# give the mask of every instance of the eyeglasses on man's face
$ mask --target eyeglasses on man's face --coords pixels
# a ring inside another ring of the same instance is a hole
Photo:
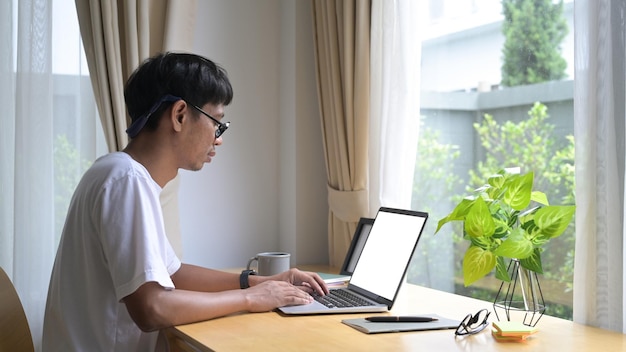
[[[148,120],[158,109],[163,103],[173,103],[179,100],[185,100],[185,102],[197,110],[216,123],[217,127],[215,134],[215,138],[218,138],[226,131],[229,126],[230,122],[223,123],[219,121],[204,111],[200,108],[188,102],[184,99],[180,97],[169,94],[166,94],[159,99],[146,113],[139,117],[133,120],[133,121],[126,131],[130,138],[134,138],[141,130],[146,124]]]
[[[215,134],[215,138],[217,139],[218,138],[228,129],[230,122],[223,123],[219,121],[207,113],[197,106],[188,102],[187,103],[194,108],[207,117],[212,120],[216,123],[217,127]]]
[[[455,335],[458,336],[473,334],[480,332],[488,325],[488,319],[490,312],[486,309],[482,309],[473,315],[469,314],[461,321],[459,325],[455,331]]]

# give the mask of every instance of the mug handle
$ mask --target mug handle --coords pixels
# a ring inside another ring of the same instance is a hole
[[[250,270],[251,269],[251,265],[254,261],[258,261],[258,256],[256,256],[251,258],[250,258],[247,264],[246,269],[246,270]],[[258,270],[258,262],[257,264],[257,272]]]

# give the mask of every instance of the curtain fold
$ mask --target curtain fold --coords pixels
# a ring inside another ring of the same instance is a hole
[[[117,15],[117,1],[106,1],[76,0],[76,6],[81,34],[88,65],[95,98],[104,131],[106,141],[110,151],[121,150],[127,144],[128,139],[124,132],[127,122],[123,98],[123,82],[121,62],[119,58],[121,54],[120,41],[118,35],[111,35],[113,31],[117,32],[119,25]]]
[[[368,187],[367,164],[369,124],[369,61],[370,39],[370,11],[371,5],[369,0],[313,0],[313,17],[318,93],[320,102],[321,120],[329,194],[329,214],[328,233],[330,265],[341,265],[350,244],[351,238],[359,218],[368,216],[370,212],[366,191]]]
[[[76,7],[93,87],[109,150],[114,151],[123,149],[129,140],[125,132],[129,121],[126,114],[123,93],[124,84],[129,75],[142,61],[159,52],[176,50],[187,51],[191,49],[192,45],[195,18],[196,0],[129,0],[125,1],[91,0],[76,0]]]
[[[410,208],[419,129],[419,75],[421,50],[417,18],[420,4],[409,0],[384,1],[380,0],[332,1],[314,0],[313,7],[317,77],[328,184],[329,220],[328,234],[330,265],[342,265],[359,217],[373,217],[380,206]]]
[[[196,0],[76,0],[76,6],[93,88],[109,151],[122,150],[128,142],[128,137],[125,132],[129,122],[125,106],[123,92],[125,82],[132,72],[142,61],[159,52],[170,51],[188,51],[192,49],[196,9]],[[178,256],[182,258],[182,241],[180,237],[178,202],[179,176],[165,186],[161,194],[161,202],[168,237]]]
[[[52,49],[52,6],[46,1],[20,1],[17,5],[17,25],[16,68],[13,67],[13,60],[2,70],[7,69],[2,75],[12,79],[1,84],[14,83],[13,87],[7,87],[8,95],[2,97],[7,114],[2,116],[2,129],[12,136],[6,140],[14,142],[1,151],[2,159],[9,158],[13,163],[2,163],[3,167],[14,173],[1,180],[3,190],[0,197],[11,203],[1,210],[7,221],[2,230],[3,245],[7,244],[8,255],[4,255],[0,263],[11,278],[22,300],[31,329],[35,346],[39,346],[49,276],[54,254],[54,186],[53,151],[54,143]],[[9,24],[13,23],[13,19],[9,18]]]
[[[626,79],[626,47],[624,38],[626,34],[626,0],[575,0],[575,102],[574,117],[575,121],[576,199],[576,237],[573,300],[575,322],[601,327],[626,333],[625,294],[626,276],[625,235],[626,217],[624,201],[625,178],[626,94],[624,86]]]

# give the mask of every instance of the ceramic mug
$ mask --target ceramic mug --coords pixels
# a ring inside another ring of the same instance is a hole
[[[257,265],[256,271],[258,275],[267,276],[274,275],[286,271],[290,269],[290,253],[280,252],[265,252],[257,254],[253,257],[249,259],[246,269],[249,270],[252,268],[252,264],[256,261]]]

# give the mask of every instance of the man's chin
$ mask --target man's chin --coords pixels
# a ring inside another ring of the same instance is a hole
[[[188,168],[189,171],[200,171],[203,167],[205,163],[200,163],[202,164],[193,165]],[[208,163],[207,161],[206,163]]]

